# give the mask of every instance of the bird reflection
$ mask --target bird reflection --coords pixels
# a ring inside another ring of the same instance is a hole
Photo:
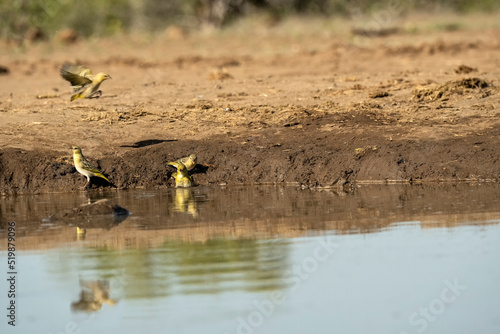
[[[85,240],[86,230],[85,228],[77,226],[76,228],[77,236],[77,240],[80,241]]]
[[[173,202],[174,207],[174,211],[179,212],[187,213],[191,214],[193,218],[197,218],[199,215],[198,207],[198,203],[194,199],[194,193],[193,189],[187,188],[176,188],[175,197],[174,204]]]
[[[104,280],[88,281],[80,280],[80,285],[81,289],[80,296],[80,300],[71,304],[72,311],[87,312],[95,312],[100,310],[103,303],[110,305],[114,305],[118,302],[109,298],[109,280]]]

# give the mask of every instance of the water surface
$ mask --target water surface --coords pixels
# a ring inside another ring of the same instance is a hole
[[[361,187],[352,193],[298,189],[293,187],[246,187],[175,189],[160,191],[122,191],[105,193],[52,194],[0,198],[1,249],[6,250],[5,226],[8,221],[16,221],[16,234],[18,285],[16,329],[1,321],[2,332],[37,333],[346,333],[500,333],[500,268],[500,188],[495,185],[462,185]],[[101,216],[59,220],[46,219],[55,213],[97,201],[105,197],[132,212],[126,217]],[[2,262],[7,274],[7,253],[2,251]],[[1,291],[8,291],[6,281],[2,280]],[[84,228],[86,233],[77,233],[76,226]],[[0,301],[8,306],[7,296]]]

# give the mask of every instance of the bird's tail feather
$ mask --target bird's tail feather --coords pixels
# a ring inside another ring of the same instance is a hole
[[[108,178],[107,178],[101,173],[94,173],[94,175],[100,177],[104,179],[108,182],[111,183]]]

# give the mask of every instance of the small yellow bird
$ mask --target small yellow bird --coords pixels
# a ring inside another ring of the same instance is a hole
[[[60,73],[63,78],[71,83],[75,94],[71,96],[71,101],[81,98],[98,98],[102,95],[102,91],[99,88],[102,82],[112,77],[107,74],[102,72],[95,75],[92,74],[91,70],[81,65],[72,65],[68,63],[64,63],[60,69]]]
[[[179,162],[185,165],[186,169],[189,171],[193,169],[197,164],[197,158],[196,154],[192,154],[187,157],[184,157],[180,159],[176,160],[176,162]]]
[[[172,174],[172,176],[175,180],[177,189],[178,188],[185,188],[193,186],[194,184],[193,178],[190,176],[186,167],[183,163],[176,161],[172,162],[168,162],[167,165],[169,165],[173,166],[177,168],[176,172]]]
[[[87,160],[83,155],[80,147],[76,146],[72,146],[73,154],[73,158],[75,167],[79,173],[83,175],[87,178],[87,182],[83,189],[85,189],[90,183],[90,177],[100,177],[106,180],[110,185],[115,186],[112,182],[102,174],[103,173],[90,163]]]

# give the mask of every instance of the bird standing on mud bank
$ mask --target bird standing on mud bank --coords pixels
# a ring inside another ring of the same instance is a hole
[[[193,178],[189,174],[187,169],[185,165],[182,163],[178,161],[173,161],[175,162],[168,162],[167,165],[169,165],[173,166],[177,168],[177,171],[172,174],[172,176],[175,180],[176,184],[176,188],[185,188],[193,186],[194,184]]]
[[[98,98],[102,95],[102,91],[99,88],[102,82],[112,77],[107,74],[102,72],[95,75],[92,74],[91,70],[81,65],[72,65],[68,63],[64,63],[60,69],[60,73],[63,78],[71,83],[75,94],[71,95],[71,101],[81,98]]]
[[[73,154],[73,158],[75,167],[79,173],[83,175],[87,178],[87,182],[83,188],[84,190],[90,183],[90,177],[100,177],[107,181],[110,185],[115,186],[112,182],[102,174],[103,173],[90,163],[87,160],[83,155],[80,147],[76,146],[72,146]]]

